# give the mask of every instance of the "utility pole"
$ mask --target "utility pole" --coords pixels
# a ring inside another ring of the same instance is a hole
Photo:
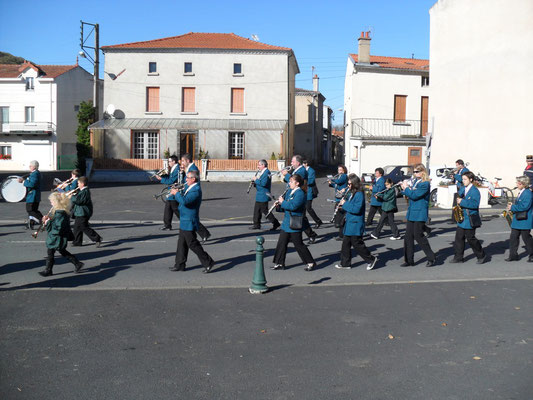
[[[80,56],[88,59],[92,63],[94,67],[93,80],[93,106],[95,109],[95,121],[99,121],[99,109],[100,103],[99,99],[100,95],[99,80],[99,24],[94,24],[85,22],[80,20],[81,26],[81,35],[80,46],[82,50],[79,54]],[[95,42],[94,47],[84,45],[93,31]],[[92,26],[92,30],[87,34],[87,37],[84,37],[84,25]],[[86,49],[94,49],[94,58],[90,56]]]

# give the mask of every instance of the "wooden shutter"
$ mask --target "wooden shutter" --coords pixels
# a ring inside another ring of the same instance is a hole
[[[244,88],[232,88],[231,111],[233,113],[244,113]]]
[[[183,88],[182,95],[183,95],[182,106],[182,112],[195,112],[195,88]]]
[[[147,90],[147,104],[146,111],[149,112],[159,112],[159,92],[160,88],[158,87],[148,87]]]
[[[395,95],[394,98],[394,122],[405,122],[406,112],[406,100],[407,96],[403,95]]]
[[[425,137],[428,131],[428,104],[429,98],[426,96],[422,96],[421,99],[421,135]]]

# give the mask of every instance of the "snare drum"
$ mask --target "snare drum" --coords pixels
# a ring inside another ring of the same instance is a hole
[[[18,183],[19,176],[10,176],[5,180],[4,180],[2,184],[0,189],[2,197],[8,202],[20,202],[25,198],[27,190],[23,183]]]

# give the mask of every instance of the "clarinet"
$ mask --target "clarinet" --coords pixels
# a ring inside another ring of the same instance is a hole
[[[40,232],[44,231],[47,223],[48,223],[49,219],[47,219],[45,223],[42,223],[38,229],[30,235],[35,239],[38,237],[38,236]],[[54,209],[52,206],[47,215],[48,218],[50,218],[52,213]]]
[[[265,216],[266,219],[273,211],[276,207],[277,206],[279,205],[278,200],[276,200],[269,210]],[[281,196],[282,197],[288,192],[289,188],[287,188],[283,193]]]
[[[251,181],[249,185],[247,190],[247,194],[249,194],[252,187],[253,186],[255,185],[255,179],[256,179],[259,172],[260,172],[259,168],[256,172],[254,177]]]
[[[339,210],[342,206],[340,205],[340,201],[336,203],[336,208],[335,206],[334,212],[330,221],[330,223],[333,223],[337,214]],[[342,199],[343,199],[347,200],[349,196],[351,193],[352,192],[348,191],[343,195]]]

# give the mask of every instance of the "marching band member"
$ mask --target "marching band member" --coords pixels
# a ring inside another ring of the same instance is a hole
[[[187,184],[186,179],[187,174],[192,171],[196,171],[198,176],[197,184],[200,185],[200,173],[198,167],[192,162],[192,158],[190,154],[186,153],[181,156],[181,166],[183,170],[181,181],[180,183]],[[199,235],[202,239],[202,243],[204,243],[208,240],[211,235],[205,226],[199,221],[197,230]]]
[[[365,227],[364,223],[365,211],[365,197],[362,188],[361,182],[358,176],[351,173],[348,177],[348,181],[347,185],[349,193],[348,199],[341,199],[339,205],[345,211],[346,219],[344,227],[344,233],[341,251],[341,263],[335,265],[335,268],[342,269],[351,269],[351,248],[353,247],[355,250],[363,259],[367,264],[367,270],[372,270],[375,266],[377,261],[377,257],[372,255],[364,243],[363,238]]]
[[[91,228],[89,224],[89,220],[93,213],[93,205],[88,184],[88,178],[82,175],[78,180],[79,193],[72,196],[71,200],[73,207],[74,224],[73,233],[74,233],[73,246],[82,246],[83,242],[83,234],[85,233],[92,241],[96,243],[96,247],[101,247],[102,237]]]
[[[305,210],[306,194],[302,189],[304,181],[300,174],[293,174],[289,179],[289,189],[283,198],[281,195],[277,201],[280,206],[281,211],[284,212],[284,219],[281,226],[281,230],[274,256],[274,265],[270,269],[277,270],[283,270],[285,267],[285,262],[288,243],[292,241],[302,261],[306,264],[305,271],[313,271],[316,267],[316,263],[308,249],[302,241],[302,232],[308,224],[307,218],[304,218]]]
[[[296,174],[301,176],[303,180],[301,187],[302,189],[307,190],[307,184],[308,176],[306,168],[303,165],[303,158],[299,155],[294,155],[291,160],[291,165],[294,171],[291,173],[287,170],[281,170],[283,177],[284,175],[284,180],[288,185],[290,177]],[[309,243],[311,244],[315,242],[318,235],[312,229],[305,214],[306,214],[305,209],[304,210],[303,219],[308,222],[305,225],[304,231],[309,239]]]
[[[457,227],[454,244],[454,249],[455,253],[454,258],[449,262],[454,263],[460,263],[465,262],[463,258],[465,246],[465,237],[477,258],[477,264],[484,264],[488,259],[479,241],[475,236],[476,228],[482,225],[479,213],[480,193],[477,187],[473,183],[476,177],[472,172],[468,171],[462,174],[462,185],[459,190],[457,203],[463,211],[464,219],[462,222],[457,222]]]
[[[210,272],[215,262],[204,250],[197,238],[196,232],[199,230],[200,223],[199,216],[199,212],[202,200],[202,192],[199,183],[199,175],[197,170],[190,169],[186,175],[186,187],[180,191],[176,189],[171,189],[171,194],[175,196],[179,205],[180,217],[180,231],[177,246],[175,261],[175,265],[169,269],[172,271],[184,271],[188,255],[189,249],[193,251],[198,257],[201,263],[204,268],[203,272],[206,273]]]
[[[271,174],[268,168],[268,164],[266,160],[263,159],[258,162],[258,175],[254,181],[254,184],[256,188],[256,195],[253,216],[253,225],[249,229],[261,229],[261,215],[267,215],[268,211],[268,203],[270,199],[268,195],[271,190]],[[275,231],[280,226],[279,222],[271,212],[267,217],[267,220],[273,224],[271,231]]]
[[[384,172],[383,168],[375,168],[375,176],[374,181],[372,185],[372,193],[369,210],[367,218],[366,225],[368,226],[372,225],[373,221],[376,211],[379,211],[381,217],[382,213],[382,208],[381,210],[382,202],[375,195],[376,193],[381,192],[385,189],[385,178],[383,178]]]
[[[513,205],[508,205],[507,210],[513,212],[513,218],[511,226],[511,231],[509,243],[509,257],[504,261],[519,261],[518,253],[519,241],[520,235],[525,243],[528,256],[528,262],[533,262],[533,239],[530,232],[533,227],[533,193],[528,188],[530,184],[530,179],[526,176],[519,176],[516,183],[519,193]]]
[[[385,182],[386,189],[382,191],[383,193],[376,192],[373,196],[378,198],[382,203],[381,208],[382,214],[377,226],[370,235],[373,239],[378,239],[386,220],[388,222],[392,232],[391,240],[397,240],[401,239],[397,226],[394,221],[394,214],[398,211],[396,201],[396,191],[391,178],[387,178]]]
[[[343,165],[338,165],[338,174],[334,177],[328,180],[329,186],[335,188],[335,205],[334,209],[337,209],[339,203],[343,197],[348,185],[347,168]],[[340,207],[335,214],[334,225],[337,228],[339,228],[339,235],[335,240],[342,241],[344,236],[343,232],[342,221],[344,217],[344,211]]]
[[[409,203],[406,218],[406,229],[404,237],[404,263],[400,266],[405,267],[414,266],[414,241],[416,240],[419,245],[426,255],[427,259],[426,267],[431,267],[435,265],[436,259],[435,253],[432,250],[427,239],[423,234],[423,229],[428,217],[428,213],[430,193],[430,184],[427,172],[423,164],[416,164],[413,171],[415,178],[412,187],[408,187],[408,183],[404,181],[401,185],[403,195],[409,198]]]
[[[164,208],[164,214],[163,219],[164,225],[159,230],[172,230],[172,219],[174,214],[179,219],[180,216],[179,213],[178,205],[173,195],[169,195],[165,203]],[[154,177],[162,183],[169,186],[175,184],[179,179],[180,171],[179,160],[176,155],[171,155],[168,160],[168,165],[170,169],[170,174],[166,177],[162,177],[158,175]]]
[[[39,209],[39,204],[41,200],[41,175],[39,170],[39,162],[33,159],[29,164],[30,175],[24,180],[22,178],[18,178],[18,182],[23,184],[28,190],[26,197],[26,210],[28,214],[28,224],[26,225],[26,229],[32,228],[33,223],[41,224],[43,216]]]
[[[313,219],[316,224],[315,228],[317,229],[323,224],[322,220],[318,216],[315,211],[312,207],[312,203],[313,199],[317,198],[318,194],[318,188],[316,184],[316,175],[315,171],[309,164],[308,160],[304,159],[302,162],[307,172],[307,184],[308,188],[307,193],[306,210]]]
[[[78,180],[81,175],[81,171],[79,169],[75,169],[71,171],[71,178],[66,181],[57,187],[57,191],[61,193],[66,192],[68,192],[77,188],[78,186]],[[67,182],[70,181],[70,183]]]
[[[530,182],[530,184],[532,184],[531,188],[533,191],[533,155],[527,155],[526,157],[526,161],[527,165],[524,171],[523,175],[529,178]]]
[[[75,265],[75,272],[79,273],[84,264],[68,251],[67,252],[68,237],[70,230],[70,220],[69,216],[70,200],[66,195],[54,191],[49,197],[50,202],[53,208],[50,216],[44,216],[42,220],[45,225],[48,235],[46,241],[47,253],[46,266],[44,270],[39,272],[41,276],[45,277],[53,275],[52,270],[55,262],[54,253],[57,251]]]
[[[463,186],[462,179],[462,174],[469,171],[469,169],[465,167],[465,163],[462,159],[458,159],[456,162],[456,166],[455,173],[454,173],[452,181],[456,183],[457,189],[457,193],[454,193],[453,203],[452,206],[456,206],[457,205],[458,193],[462,186]],[[453,211],[452,210],[452,215],[450,223],[455,224],[456,222],[453,215]]]

